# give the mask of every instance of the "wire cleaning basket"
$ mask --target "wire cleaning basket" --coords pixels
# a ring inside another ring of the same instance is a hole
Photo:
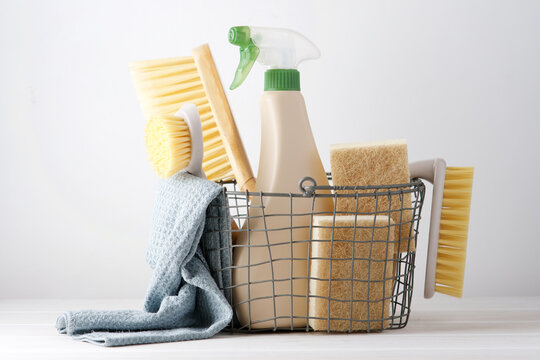
[[[308,331],[372,332],[405,327],[409,317],[412,296],[415,254],[414,249],[425,191],[423,182],[414,178],[410,183],[382,186],[357,186],[353,187],[317,186],[312,178],[304,178],[299,182],[300,193],[254,193],[238,191],[234,182],[221,183],[228,201],[230,214],[238,226],[231,229],[232,245],[226,248],[202,248],[205,254],[214,251],[227,251],[232,260],[236,251],[253,252],[263,250],[270,254],[267,261],[258,262],[251,260],[245,265],[237,264],[211,270],[224,273],[232,282],[231,286],[218,285],[230,300],[235,311],[235,317],[228,328],[233,331],[297,330]],[[262,228],[262,233],[280,232],[284,234],[281,242],[255,245],[250,238],[249,221],[256,217],[266,220],[273,218],[287,220],[289,225],[278,229]],[[295,213],[295,202],[310,201],[314,210],[316,202],[332,200],[334,206],[332,212],[319,212]],[[271,198],[280,198],[288,203],[288,211],[277,214],[261,214],[260,210]],[[250,272],[264,265],[265,279],[256,281],[250,280]],[[293,251],[300,242],[308,246],[307,256],[302,257]],[[273,291],[267,296],[257,296],[255,291],[262,283]],[[277,258],[272,256],[278,247],[290,249],[290,256]],[[357,211],[343,211],[340,202],[355,202]],[[309,234],[309,238],[298,238],[293,234],[301,228]],[[283,268],[290,269],[285,276],[276,276],[278,263]],[[237,240],[241,233],[248,238],[247,244],[239,244]],[[299,226],[292,218],[303,218],[308,226]],[[305,275],[299,276],[294,266],[302,266]],[[247,272],[247,279],[234,276],[240,271]],[[373,208],[366,210],[358,205],[367,203]],[[285,304],[286,312],[279,313],[276,309]],[[271,316],[258,316],[262,309]],[[234,298],[244,290],[244,299]]]

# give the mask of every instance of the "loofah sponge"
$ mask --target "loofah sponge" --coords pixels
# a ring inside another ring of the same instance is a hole
[[[330,156],[333,185],[338,186],[357,186],[403,184],[410,182],[408,163],[407,143],[405,139],[397,139],[378,142],[358,143],[331,145]],[[415,245],[413,240],[412,225],[411,194],[389,196],[385,195],[378,196],[376,201],[374,196],[358,197],[358,210],[356,206],[356,198],[338,198],[336,205],[336,211],[354,213],[356,209],[358,213],[382,215],[390,215],[393,220],[397,224],[395,238],[400,239],[399,252],[414,251]],[[356,191],[336,191],[336,193],[353,193]],[[359,189],[359,193],[366,192]]]
[[[394,221],[386,216],[376,216],[358,215],[356,221],[356,231],[354,228],[355,216],[336,216],[334,221],[333,216],[313,216],[313,238],[311,248],[311,258],[309,288],[309,325],[316,331],[350,331],[381,330],[388,327],[389,307],[393,290],[395,261],[394,257],[396,242],[394,238]],[[354,236],[354,248],[351,244]],[[352,262],[354,254],[354,271]]]

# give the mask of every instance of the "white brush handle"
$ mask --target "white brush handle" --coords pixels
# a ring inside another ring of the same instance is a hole
[[[436,274],[437,252],[438,246],[440,225],[446,168],[446,162],[442,159],[438,158],[436,159],[426,160],[410,163],[409,168],[411,178],[421,178],[433,184],[432,205],[431,210],[427,260],[426,265],[426,272],[424,294],[424,298],[430,298],[435,294]]]
[[[203,155],[203,143],[202,126],[199,114],[196,105],[189,103],[185,103],[175,115],[184,119],[188,126],[190,132],[191,148],[191,158],[189,163],[185,170],[189,173],[200,178],[207,179],[202,167]]]

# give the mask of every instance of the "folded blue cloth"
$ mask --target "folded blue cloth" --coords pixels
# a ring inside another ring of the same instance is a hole
[[[230,291],[221,292],[217,284],[226,289],[231,283],[230,269],[231,262],[230,245],[230,217],[225,197],[220,186],[212,182],[181,172],[169,179],[161,181],[154,211],[150,240],[146,256],[153,274],[144,305],[144,310],[101,311],[89,310],[66,312],[59,317],[56,324],[58,331],[69,335],[76,339],[106,346],[116,346],[209,338],[223,329],[232,319],[232,309],[230,305]]]

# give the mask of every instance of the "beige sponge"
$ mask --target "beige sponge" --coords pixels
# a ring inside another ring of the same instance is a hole
[[[408,163],[407,143],[405,139],[376,142],[341,144],[331,145],[330,154],[332,177],[334,186],[357,186],[403,184],[410,182]],[[363,197],[358,197],[358,213],[364,213],[382,215],[390,215],[394,222],[401,225],[396,227],[395,239],[400,239],[399,252],[415,251],[415,245],[413,239],[412,224],[411,193],[390,196],[384,195],[378,196],[376,201],[375,196]],[[355,197],[345,198],[337,198],[336,211],[354,213],[357,205]],[[336,191],[336,193],[353,193],[356,191]],[[367,192],[359,189],[359,193]]]
[[[389,309],[394,284],[395,254],[396,241],[394,239],[393,220],[386,216],[375,216],[357,215],[355,231],[355,216],[330,216],[313,216],[313,234],[311,248],[309,291],[309,324],[315,331],[350,331],[381,330],[388,327]]]

